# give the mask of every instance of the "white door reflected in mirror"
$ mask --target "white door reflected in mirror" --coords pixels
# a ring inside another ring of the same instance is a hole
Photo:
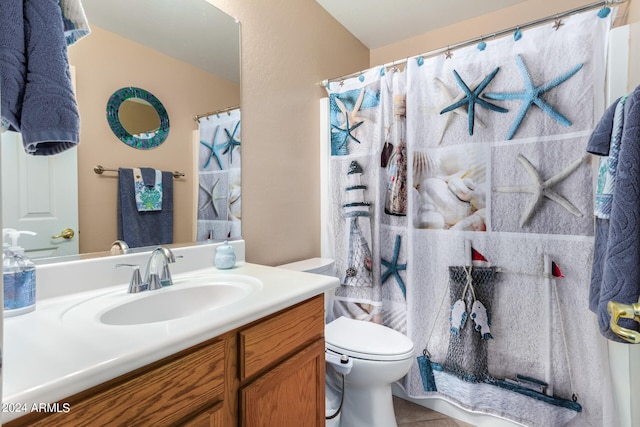
[[[77,147],[53,156],[37,156],[27,155],[23,148],[21,134],[14,132],[3,132],[2,137],[1,152],[3,227],[36,232],[37,236],[23,236],[18,244],[25,248],[26,255],[33,259],[55,256],[78,255],[78,248]],[[76,230],[72,238],[66,238],[60,235],[66,229]]]

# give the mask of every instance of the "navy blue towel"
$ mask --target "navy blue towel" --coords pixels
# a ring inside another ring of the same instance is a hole
[[[135,198],[133,169],[119,168],[118,193],[118,240],[124,240],[130,248],[138,247],[163,245],[173,243],[173,176],[171,172],[162,171],[162,184],[163,188],[162,211],[138,211]],[[155,182],[155,170],[150,168],[141,168],[144,182]]]
[[[20,131],[20,116],[26,78],[26,65],[24,31],[23,0],[7,1],[2,6],[2,13],[0,13],[0,84],[2,123],[3,128],[14,131]]]
[[[2,121],[3,127],[22,133],[25,152],[34,155],[53,155],[76,146],[79,141],[80,120],[70,75],[62,14],[58,0],[14,0],[4,2],[0,16],[0,74],[2,82]]]
[[[610,340],[625,342],[612,332],[609,325],[610,317],[607,311],[607,302],[612,301],[627,304],[636,303],[640,296],[640,202],[640,129],[640,86],[627,99],[624,112],[624,122],[611,209],[610,220],[597,220],[594,262],[590,295],[590,308],[597,314],[601,333]],[[640,331],[640,324],[630,319],[620,319],[619,325],[626,328]]]

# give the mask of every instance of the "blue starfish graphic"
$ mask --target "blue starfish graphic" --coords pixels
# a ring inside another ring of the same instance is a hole
[[[407,270],[407,264],[398,264],[399,252],[400,250],[401,236],[397,234],[395,242],[393,258],[391,262],[384,260],[386,259],[381,258],[381,263],[388,269],[381,275],[381,283],[383,284],[391,275],[395,276],[397,282],[403,294],[406,299],[406,287],[398,271]]]
[[[213,140],[212,144],[208,144],[204,141],[200,141],[200,143],[211,150],[210,156],[204,166],[204,169],[208,168],[209,165],[212,158],[215,158],[221,170],[224,169],[221,160],[220,156],[218,152],[226,147],[226,144],[217,145],[217,139],[219,131],[219,126],[217,126],[214,132]]]
[[[360,141],[351,133],[365,122],[361,121],[350,127],[349,126],[349,119],[347,115],[345,118],[345,127],[343,128],[333,124],[331,126],[334,133],[344,134],[344,138],[339,143],[337,147],[337,151],[341,149],[348,143],[350,137],[352,139],[357,143],[360,144]]]
[[[469,135],[473,135],[474,122],[475,118],[475,105],[476,103],[488,109],[499,112],[504,113],[508,112],[508,110],[490,103],[479,97],[482,92],[495,76],[499,70],[498,66],[494,71],[484,78],[484,79],[473,92],[462,79],[457,72],[452,70],[458,84],[464,92],[466,96],[460,100],[443,109],[440,114],[447,112],[453,111],[465,104],[468,104],[468,129]]]
[[[568,119],[556,110],[540,97],[546,92],[558,86],[569,79],[583,67],[583,64],[579,64],[569,71],[544,84],[539,86],[535,86],[531,78],[531,76],[520,55],[516,55],[516,59],[525,84],[525,90],[521,92],[488,93],[483,96],[489,99],[500,100],[522,100],[523,104],[514,122],[511,127],[507,136],[507,140],[511,140],[527,113],[530,107],[534,104],[536,105],[555,120],[561,124],[568,127],[572,124]]]
[[[223,152],[223,154],[229,153],[230,162],[233,163],[232,157],[233,151],[236,147],[240,147],[241,142],[235,138],[236,133],[240,125],[240,121],[238,121],[232,133],[230,133],[228,129],[224,129],[227,136],[229,140],[225,145],[225,149]]]

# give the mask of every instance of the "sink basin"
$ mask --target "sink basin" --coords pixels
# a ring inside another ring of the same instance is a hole
[[[167,321],[192,316],[217,309],[226,306],[242,299],[261,287],[261,282],[253,277],[236,275],[218,275],[214,276],[188,277],[174,280],[174,285],[154,291],[147,291],[136,294],[128,294],[125,289],[120,290],[89,299],[73,306],[63,314],[63,320],[71,322],[85,320],[92,318],[105,325],[139,325]]]

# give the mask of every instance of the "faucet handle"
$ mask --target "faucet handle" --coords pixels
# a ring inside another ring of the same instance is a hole
[[[162,286],[168,286],[173,285],[172,277],[171,274],[169,266],[166,262],[162,269],[160,278],[160,282]]]
[[[137,293],[145,290],[146,289],[142,280],[138,265],[132,264],[116,264],[116,268],[123,267],[128,267],[133,268],[133,272],[131,277],[129,286],[128,293]]]

